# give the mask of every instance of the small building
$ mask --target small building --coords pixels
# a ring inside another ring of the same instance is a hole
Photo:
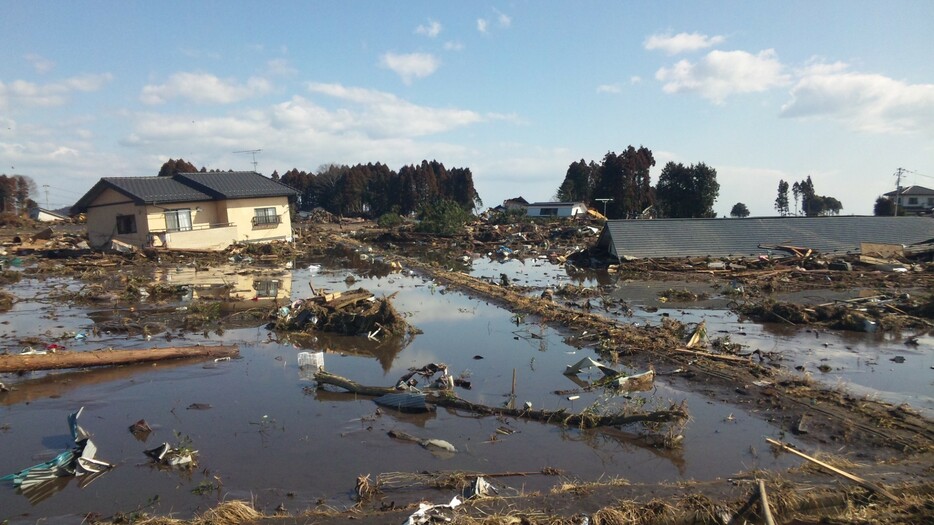
[[[792,246],[805,248],[828,254],[859,254],[862,243],[894,244],[907,246],[934,241],[934,218],[921,217],[829,216],[825,217],[769,217],[734,219],[719,218],[697,219],[612,220],[606,222],[597,244],[618,259],[634,258],[714,257],[753,258],[768,254],[773,246]]]
[[[883,195],[890,200],[895,201],[899,208],[904,210],[905,214],[930,214],[934,209],[934,189],[930,189],[922,186],[913,185],[901,189],[898,191],[891,191]]]
[[[517,210],[522,209],[523,210],[527,208],[529,204],[523,197],[520,196],[518,197],[504,200],[502,206],[506,211]]]
[[[36,207],[29,210],[29,215],[31,219],[41,222],[59,222],[66,221],[70,218],[66,216],[53,211],[42,208]]]
[[[526,205],[527,215],[531,217],[573,217],[582,216],[587,214],[587,208],[585,204],[581,202],[537,202]]]
[[[292,240],[290,205],[297,196],[297,192],[285,185],[254,172],[213,172],[209,173],[179,173],[171,176],[137,177],[104,177],[71,208],[71,214],[86,213],[89,243],[93,248],[101,248],[116,240],[138,247],[157,247],[175,249],[222,250],[234,243]]]

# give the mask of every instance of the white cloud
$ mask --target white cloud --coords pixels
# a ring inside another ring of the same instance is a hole
[[[630,84],[633,85],[639,84],[642,82],[642,78],[639,76],[631,76],[629,80]]]
[[[699,61],[695,63],[685,60],[681,60],[669,68],[660,68],[655,75],[657,80],[664,82],[663,90],[667,93],[696,92],[718,104],[723,102],[730,95],[765,91],[769,89],[790,83],[791,78],[777,57],[774,50],[768,49],[754,55],[744,51],[712,51]]]
[[[355,104],[357,107],[346,107],[338,111],[321,114],[322,109],[299,97],[291,102],[304,110],[318,113],[318,118],[327,123],[332,129],[360,131],[375,137],[389,137],[395,135],[403,137],[417,137],[441,133],[457,128],[485,121],[504,118],[498,115],[482,115],[474,111],[450,108],[435,108],[417,105],[400,98],[393,94],[369,89],[348,87],[338,84],[310,83],[308,87],[309,91]]]
[[[66,103],[70,94],[76,91],[87,92],[98,91],[107,83],[112,80],[112,75],[108,74],[88,74],[67,78],[61,81],[45,84],[39,84],[20,80],[16,80],[6,84],[0,81],[0,108],[7,108],[14,100],[18,106],[49,107],[62,105]]]
[[[265,94],[271,91],[272,85],[265,79],[258,77],[250,77],[245,84],[239,84],[233,79],[221,79],[211,74],[180,72],[172,75],[166,83],[159,85],[147,85],[143,87],[140,98],[143,103],[152,105],[165,103],[169,100],[179,98],[187,99],[198,103],[227,104],[240,101],[251,97]]]
[[[288,59],[282,58],[268,60],[266,69],[269,75],[286,76],[292,76],[298,73],[298,71],[291,63]]]
[[[400,76],[405,84],[410,84],[414,78],[424,78],[434,73],[440,65],[440,61],[431,54],[423,53],[398,54],[390,52],[386,52],[381,58],[380,62],[382,66],[391,70]]]
[[[462,43],[455,41],[448,41],[444,43],[443,48],[448,51],[460,51],[464,49],[464,45]]]
[[[497,20],[500,26],[501,27],[506,28],[510,27],[512,22],[511,17],[503,13],[498,10],[494,9],[494,11],[497,15]]]
[[[49,72],[56,66],[55,62],[40,55],[33,53],[29,53],[24,57],[33,67],[37,73],[44,74]]]
[[[837,62],[832,64],[814,64],[802,70],[799,78],[791,91],[791,100],[781,108],[781,116],[793,118],[824,117],[840,121],[856,130],[881,133],[925,132],[934,136],[934,84],[908,84],[882,75],[848,72],[846,64]]]
[[[488,20],[482,18],[478,18],[476,22],[476,27],[478,31],[482,33],[486,33],[488,29]]]
[[[622,91],[618,84],[603,84],[597,86],[596,91],[597,93],[618,94]]]
[[[644,42],[644,48],[647,50],[661,50],[670,55],[695,51],[712,47],[725,41],[724,36],[710,36],[694,32],[696,33],[679,33],[675,35],[668,34],[657,34],[649,36]]]
[[[427,25],[420,24],[416,29],[414,33],[426,36],[430,38],[435,38],[441,33],[442,29],[442,25],[437,21],[429,19]]]

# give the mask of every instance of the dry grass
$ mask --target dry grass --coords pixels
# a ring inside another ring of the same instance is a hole
[[[155,517],[143,519],[137,522],[138,525],[234,525],[249,524],[265,516],[257,511],[248,503],[241,501],[227,501],[214,508],[210,509],[190,520],[181,520],[165,517]]]

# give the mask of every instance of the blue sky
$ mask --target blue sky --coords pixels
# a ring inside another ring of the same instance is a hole
[[[902,183],[934,187],[934,1],[592,2],[517,1],[507,2],[43,2],[0,0],[0,173],[29,175],[40,189],[37,201],[55,208],[71,204],[103,176],[153,176],[168,158],[182,158],[210,169],[252,169],[252,156],[234,151],[259,149],[257,171],[317,170],[323,164],[382,162],[394,169],[426,159],[472,170],[476,187],[487,207],[519,194],[530,201],[550,200],[573,160],[600,160],[605,153],[642,145],[655,152],[653,183],[665,162],[705,163],[717,169],[721,190],[715,209],[724,216],[736,202],[745,202],[754,216],[771,215],[779,178],[793,183],[810,175],[818,192],[841,200],[844,214],[870,214],[875,197],[894,188],[896,168],[910,169]]]

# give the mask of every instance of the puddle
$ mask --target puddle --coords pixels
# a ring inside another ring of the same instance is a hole
[[[220,499],[248,499],[270,512],[281,503],[292,512],[322,504],[350,506],[357,475],[447,470],[537,472],[546,467],[561,470],[563,477],[536,475],[501,480],[516,489],[544,492],[564,478],[590,480],[621,477],[637,483],[726,477],[743,470],[781,468],[800,463],[787,455],[773,457],[762,437],[790,439],[776,428],[736,406],[726,406],[658,379],[654,391],[604,399],[601,392],[583,392],[575,401],[553,392],[577,387],[562,371],[592,352],[568,346],[559,332],[535,324],[515,323],[509,311],[466,296],[404,271],[397,272],[366,254],[349,251],[340,256],[295,262],[291,271],[241,273],[234,267],[206,273],[168,270],[158,278],[192,287],[189,296],[157,305],[167,311],[182,307],[202,296],[218,299],[236,294],[254,307],[306,297],[312,289],[346,290],[364,287],[378,295],[396,294],[392,304],[422,331],[409,345],[322,334],[301,338],[268,332],[263,321],[219,331],[172,333],[172,339],[94,330],[94,326],[121,314],[113,309],[63,306],[48,302],[48,287],[81,288],[69,280],[23,281],[8,288],[23,300],[1,319],[11,337],[64,342],[75,349],[237,343],[242,357],[228,362],[182,362],[0,377],[14,391],[0,394],[0,476],[52,458],[64,447],[67,415],[84,405],[81,424],[93,437],[99,457],[117,467],[81,489],[75,479],[62,481],[46,499],[32,503],[10,486],[0,486],[0,519],[11,523],[70,522],[87,513],[111,514],[140,511],[185,517],[214,505]],[[370,398],[328,391],[306,391],[309,379],[297,366],[297,353],[309,350],[324,351],[327,370],[367,385],[390,386],[411,367],[444,362],[455,377],[470,378],[472,390],[457,389],[464,399],[490,405],[508,404],[514,370],[516,378],[515,403],[530,402],[534,408],[581,410],[598,401],[612,405],[635,403],[660,408],[685,400],[691,415],[682,449],[663,450],[647,446],[635,436],[640,427],[583,431],[534,422],[486,417],[445,409],[425,415],[408,415],[377,407]],[[633,321],[657,323],[664,312],[686,321],[707,319],[711,335],[723,329],[739,342],[769,350],[780,346],[809,363],[808,334],[782,334],[738,321],[726,312],[675,310],[650,313],[637,308]],[[915,356],[902,351],[913,362],[896,365],[885,359],[898,342],[858,342],[822,332],[820,338],[849,382],[873,374],[853,364],[857,354],[876,354],[877,368],[913,369]],[[573,278],[564,268],[538,262],[474,262],[472,273],[498,278],[498,271],[529,287],[564,281],[589,286],[602,284],[599,277]],[[190,472],[155,469],[142,451],[181,438],[190,439],[198,454],[198,468]],[[433,454],[418,445],[389,438],[390,429],[451,442],[459,451],[454,454]],[[155,429],[143,443],[127,428],[141,418]],[[388,501],[416,498],[387,492]],[[504,425],[516,432],[508,435],[496,433]],[[19,352],[8,336],[5,349]]]

